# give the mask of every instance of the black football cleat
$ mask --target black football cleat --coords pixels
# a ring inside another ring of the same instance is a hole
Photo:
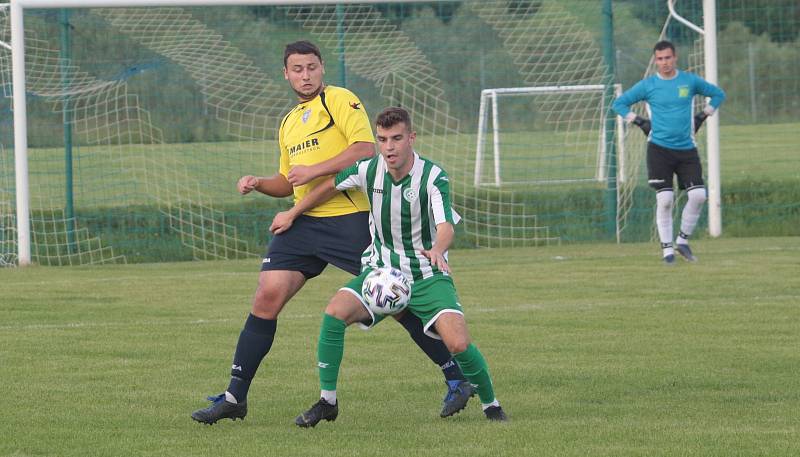
[[[459,412],[465,408],[470,397],[474,396],[474,388],[468,381],[462,380],[454,380],[452,381],[447,381],[448,391],[443,401],[443,407],[439,417],[443,418],[451,416]]]
[[[322,398],[316,403],[307,411],[298,416],[295,420],[295,424],[304,428],[313,427],[322,420],[331,421],[335,421],[338,415],[338,402],[333,405],[329,404],[325,399]]]
[[[687,261],[692,263],[697,262],[697,258],[693,254],[688,244],[676,244],[676,251]]]
[[[508,421],[508,419],[501,406],[490,406],[484,410],[484,414],[488,420],[493,421],[503,422]]]
[[[222,419],[228,418],[233,420],[240,419],[244,419],[247,414],[247,402],[235,403],[228,402],[225,398],[225,394],[223,393],[217,396],[209,396],[208,398],[212,403],[209,407],[192,412],[191,416],[195,421],[211,425]]]

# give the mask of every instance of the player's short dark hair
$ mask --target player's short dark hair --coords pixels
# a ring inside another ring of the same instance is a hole
[[[674,56],[675,54],[676,56],[676,51],[675,46],[671,42],[666,40],[662,40],[662,41],[657,42],[653,49],[653,54],[657,51],[662,51],[666,49],[671,49]]]
[[[407,130],[411,132],[412,128],[410,114],[404,108],[398,107],[389,107],[384,109],[381,113],[379,113],[376,119],[376,125],[384,129],[387,129],[401,123],[405,124]]]
[[[323,61],[319,48],[311,42],[304,40],[302,40],[287,44],[285,48],[283,62],[285,68],[289,56],[295,54],[300,54],[305,55],[312,54],[318,57],[321,63]]]

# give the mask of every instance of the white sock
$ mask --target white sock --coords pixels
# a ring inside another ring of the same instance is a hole
[[[491,403],[482,403],[482,410],[484,410],[484,411],[490,407],[495,406],[500,406],[500,405],[499,401],[495,398]]]
[[[327,403],[331,405],[335,405],[337,401],[336,390],[321,390],[321,394],[320,395]]]
[[[674,255],[674,250],[672,245],[673,229],[672,213],[674,193],[671,189],[657,192],[656,197],[657,202],[656,207],[656,221],[657,229],[662,247],[663,256]]]
[[[679,244],[688,244],[688,238],[693,232],[700,217],[704,202],[706,201],[706,191],[704,187],[697,187],[687,191],[687,202],[682,212],[680,230],[681,234],[676,241]]]
[[[225,400],[230,403],[237,404],[238,402],[234,395],[227,391],[225,391]]]

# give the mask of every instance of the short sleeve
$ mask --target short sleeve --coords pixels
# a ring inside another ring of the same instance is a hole
[[[364,142],[375,143],[369,118],[363,105],[359,98],[351,92],[345,89],[341,89],[336,93],[331,108],[336,124],[346,139],[348,145],[358,142]]]
[[[341,191],[362,186],[359,171],[359,164],[363,162],[359,162],[341,171],[335,176],[334,182],[336,189]]]
[[[289,114],[287,114],[284,118],[278,133],[279,153],[279,173],[285,177],[287,177],[289,172],[290,166],[289,156],[288,156],[283,140],[283,127]]]
[[[444,170],[438,169],[438,173],[431,173],[429,178],[428,189],[430,200],[432,214],[436,225],[446,222],[456,225],[461,219],[459,215],[453,210],[450,198],[449,182],[449,178]]]

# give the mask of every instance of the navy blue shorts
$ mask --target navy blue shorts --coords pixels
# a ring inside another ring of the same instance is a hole
[[[295,220],[289,230],[274,236],[268,247],[266,255],[262,262],[261,271],[279,270],[300,271],[308,280],[320,274],[329,263],[356,276],[361,270],[361,256],[371,241],[369,222],[369,213],[365,211],[341,216],[323,217],[314,217],[302,215]]]

